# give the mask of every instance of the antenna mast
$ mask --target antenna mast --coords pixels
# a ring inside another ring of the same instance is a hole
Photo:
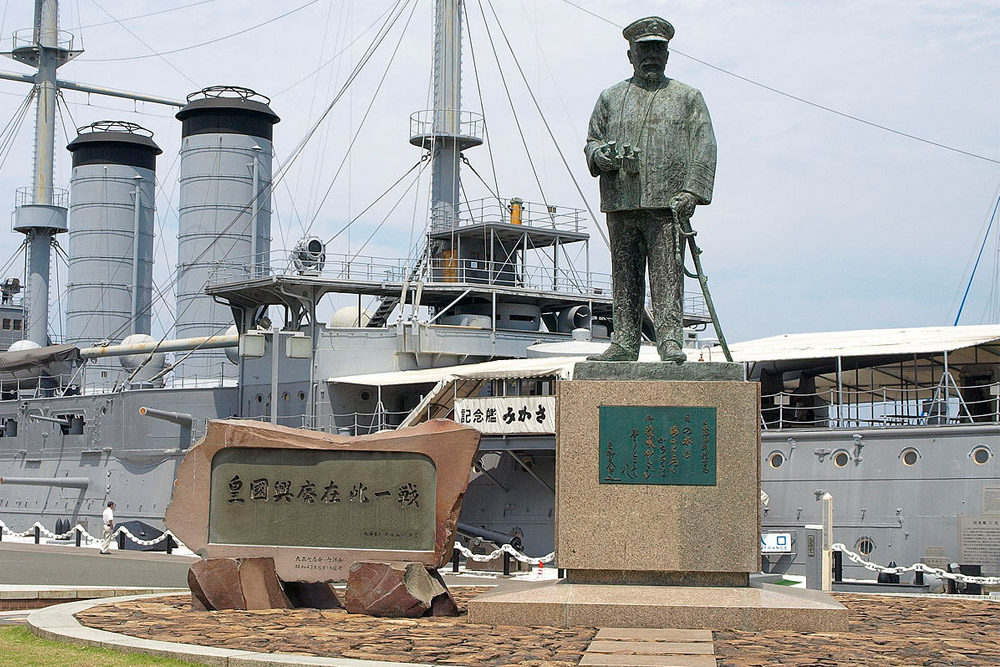
[[[67,231],[67,191],[53,187],[55,123],[58,87],[56,72],[58,68],[82,52],[72,48],[72,35],[58,31],[58,0],[35,0],[34,27],[30,30],[19,30],[14,33],[12,51],[3,54],[36,69],[35,81],[36,113],[33,180],[31,188],[21,188],[17,191],[14,230],[26,234],[28,241],[27,282],[24,300],[26,339],[42,346],[47,345],[50,252],[54,235]]]

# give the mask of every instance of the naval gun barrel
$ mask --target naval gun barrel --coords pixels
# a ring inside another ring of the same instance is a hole
[[[18,485],[59,487],[85,489],[88,487],[90,480],[85,477],[0,477],[0,485],[5,484]]]
[[[133,355],[154,352],[158,353],[199,349],[213,349],[235,347],[239,346],[239,334],[229,334],[168,340],[160,342],[141,343],[125,345],[111,345],[80,348],[80,355],[83,359],[117,356]]]
[[[66,418],[59,418],[49,417],[41,415],[29,414],[28,418],[33,421],[43,421],[58,424],[65,427],[69,427],[71,425],[71,421]]]
[[[139,407],[139,415],[171,422],[184,426],[191,426],[194,417],[187,413],[172,412],[164,411],[146,407]]]
[[[521,538],[515,535],[509,535],[502,533],[460,522],[457,526],[460,533],[488,540],[498,545],[509,544],[515,549],[520,550],[523,548]]]

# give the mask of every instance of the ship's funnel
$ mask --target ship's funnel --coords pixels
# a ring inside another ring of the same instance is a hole
[[[268,106],[269,99],[245,88],[230,86],[214,86],[189,95],[187,104],[176,116],[182,123],[182,133],[176,297],[177,309],[175,331],[178,338],[219,335],[234,322],[231,310],[203,293],[208,283],[239,280],[268,274],[269,269],[271,198],[272,131],[279,118]],[[221,350],[199,350],[190,355],[175,371],[175,380],[199,384],[217,384],[224,381],[235,381],[236,371]]]
[[[118,342],[131,334],[150,334],[154,235],[155,171],[156,156],[162,152],[152,138],[152,133],[133,123],[114,121],[99,121],[78,130],[78,136],[66,147],[72,154],[72,175],[70,185],[70,224],[67,295],[66,300],[66,342],[81,346],[90,346],[104,341]],[[87,368],[86,384],[92,387],[112,387],[121,377],[123,371],[117,363],[98,361],[94,368]]]

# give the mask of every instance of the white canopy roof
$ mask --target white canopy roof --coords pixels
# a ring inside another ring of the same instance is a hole
[[[965,326],[882,329],[816,333],[786,334],[733,344],[729,346],[735,361],[750,362],[899,355],[930,354],[957,350],[1000,340],[1000,325]],[[722,349],[717,346],[705,351],[705,361],[723,359]]]
[[[571,379],[574,364],[582,359],[579,357],[551,357],[547,358],[501,360],[456,366],[378,373],[328,378],[328,383],[367,385],[365,386],[385,386],[430,383],[435,383],[445,380],[478,378],[489,379],[512,378],[529,378],[555,376],[561,379]]]

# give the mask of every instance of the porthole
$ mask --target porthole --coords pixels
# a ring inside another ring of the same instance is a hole
[[[261,394],[257,394],[256,396],[256,400],[258,403],[262,403],[263,402],[263,398]]]
[[[850,459],[849,454],[845,451],[839,451],[834,454],[833,459],[834,464],[838,467],[845,467],[849,463]]]
[[[768,460],[770,467],[774,468],[778,468],[782,466],[785,461],[784,453],[778,452],[774,452],[769,455]]]
[[[282,395],[282,399],[287,402],[290,398],[290,393],[286,391]]]
[[[979,445],[972,450],[971,455],[974,462],[978,465],[986,464],[992,456],[992,453],[989,448],[983,445]]]
[[[860,554],[866,557],[870,556],[875,549],[876,548],[874,542],[870,536],[861,536],[856,543],[855,547]]]
[[[371,396],[370,392],[366,391],[362,391],[361,393],[360,391],[360,399],[363,401],[367,401],[369,400]]]
[[[901,454],[900,459],[905,466],[912,466],[916,464],[920,457],[920,456],[917,450],[912,448],[906,448]]]
[[[300,401],[304,401],[306,398],[305,392],[301,391],[298,392],[298,397]]]

